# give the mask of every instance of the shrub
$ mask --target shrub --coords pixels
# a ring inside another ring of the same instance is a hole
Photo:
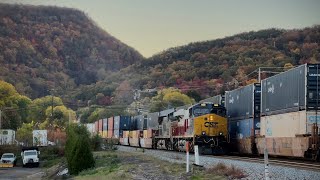
[[[94,167],[95,162],[94,160],[90,143],[89,133],[85,127],[81,125],[81,126],[74,124],[68,126],[67,131],[67,138],[65,150],[65,153],[67,161],[68,169],[70,174],[77,174],[83,170],[88,169]]]
[[[95,135],[91,138],[91,146],[94,151],[97,151],[101,149],[101,145],[102,141],[101,137],[97,134]]]

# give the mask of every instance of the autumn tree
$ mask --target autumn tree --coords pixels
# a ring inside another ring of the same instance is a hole
[[[33,109],[31,109],[28,117],[29,121],[33,121],[37,124],[42,124],[38,127],[44,129],[49,127],[59,127],[61,128],[66,126],[69,121],[73,121],[72,122],[76,120],[76,115],[74,111],[64,106],[62,101],[60,97],[45,96],[45,97],[34,99],[31,104],[32,108]]]
[[[27,117],[29,110],[28,106],[31,102],[31,100],[27,97],[19,94],[14,87],[14,86],[6,82],[0,80],[0,109],[2,109],[2,128],[15,129],[17,129],[22,123],[27,122]]]
[[[25,146],[30,145],[32,144],[33,140],[33,135],[32,133],[35,125],[34,122],[29,122],[31,123],[23,123],[21,127],[17,129],[17,132],[16,137],[19,142],[23,142]]]
[[[182,94],[180,90],[172,88],[167,88],[169,89],[165,89],[158,91],[158,95],[152,98],[151,101],[151,106],[150,111],[153,112],[164,110],[164,109],[169,108],[177,107],[189,104],[191,104],[195,103],[195,100],[184,94]]]
[[[129,105],[133,100],[133,89],[130,84],[129,81],[124,81],[120,83],[120,84],[116,89],[114,93],[115,96],[114,101],[118,104],[125,104]]]
[[[284,66],[285,71],[286,70],[288,70],[295,67],[290,63],[286,63]]]

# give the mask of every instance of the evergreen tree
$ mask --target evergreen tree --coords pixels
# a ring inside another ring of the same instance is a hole
[[[67,133],[67,140],[65,149],[65,153],[70,174],[77,174],[83,170],[88,169],[94,167],[95,163],[93,156],[92,151],[90,144],[89,134],[85,127],[82,124],[81,126],[74,124],[68,126]]]

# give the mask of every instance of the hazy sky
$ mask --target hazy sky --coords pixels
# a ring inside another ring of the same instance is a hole
[[[305,27],[320,24],[320,0],[215,0],[0,0],[0,2],[11,3],[13,2],[18,3],[40,5],[52,5],[77,8],[85,12],[100,26],[112,35],[134,48],[147,57],[171,47],[187,44],[196,41],[210,40],[248,31],[257,30],[274,27],[288,29]]]

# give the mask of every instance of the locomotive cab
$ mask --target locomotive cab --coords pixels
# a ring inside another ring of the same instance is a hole
[[[227,125],[226,110],[223,106],[216,104],[211,104],[205,103],[207,104],[201,104],[198,106],[193,108],[194,126],[194,140],[195,144],[201,146],[200,152],[203,154],[222,154],[226,153],[227,142],[228,136]]]

